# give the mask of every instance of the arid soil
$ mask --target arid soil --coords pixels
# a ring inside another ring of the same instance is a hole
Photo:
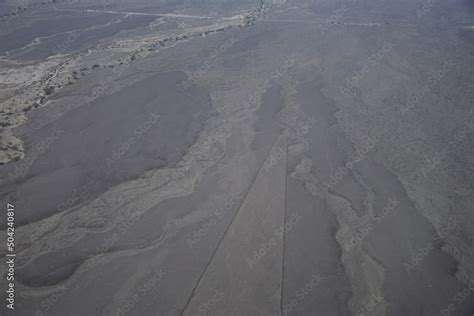
[[[0,199],[15,206],[15,311],[9,310],[2,298],[1,315],[228,315],[245,316],[278,315],[469,316],[474,314],[474,173],[473,4],[468,1],[283,0],[125,1],[31,1],[21,4],[0,0]],[[1,277],[0,286],[4,295],[8,279]],[[4,237],[6,215],[0,218]],[[9,268],[2,263],[2,276]]]

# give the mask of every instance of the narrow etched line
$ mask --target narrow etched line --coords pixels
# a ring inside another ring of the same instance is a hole
[[[186,309],[192,300],[196,293],[197,289],[203,278],[205,273],[210,265],[218,250],[220,246],[228,232],[241,208],[258,177],[264,164],[271,152],[274,146],[278,139],[278,135],[275,140],[269,150],[265,156],[254,177],[241,201],[237,210],[230,221],[225,230],[216,247],[211,255],[209,260],[205,266],[196,283],[189,297],[180,314],[180,316],[183,316]]]
[[[286,246],[286,231],[287,230],[283,229],[283,236],[282,243],[283,241],[282,258],[282,264],[281,283],[281,287],[280,310],[280,315],[284,314],[283,313],[283,306],[284,302],[283,298],[284,290],[284,274]],[[283,226],[284,228],[286,224],[287,212],[287,198],[288,184],[287,180],[288,176],[288,139],[286,139],[286,147],[285,160],[286,158],[285,165],[286,163],[285,170],[285,186],[284,205],[284,209]]]

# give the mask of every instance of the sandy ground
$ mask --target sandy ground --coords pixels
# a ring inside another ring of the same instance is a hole
[[[466,1],[435,2],[389,1],[204,1],[198,5],[185,2],[107,1],[102,3],[32,2],[19,10],[11,1],[1,2],[0,58],[1,200],[15,205],[15,311],[0,307],[6,315],[375,315],[474,315],[474,180],[473,5]],[[6,276],[0,282],[5,296]],[[2,264],[2,276],[8,269]]]

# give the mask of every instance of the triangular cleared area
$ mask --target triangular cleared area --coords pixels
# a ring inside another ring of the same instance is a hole
[[[280,315],[282,277],[283,249],[284,241],[283,230],[285,211],[286,166],[287,152],[287,141],[285,136],[280,136],[273,146],[240,208],[204,273],[182,315]]]

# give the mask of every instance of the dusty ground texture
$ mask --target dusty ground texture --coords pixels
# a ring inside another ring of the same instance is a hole
[[[474,315],[474,45],[474,3],[464,0],[438,1],[339,0],[139,1],[24,1],[0,1],[0,195],[2,202],[15,204],[16,299],[14,312],[7,310],[2,296],[1,314],[24,315],[355,315],[394,316],[403,315]],[[7,266],[2,262],[1,292],[5,295]],[[1,215],[2,237],[6,239],[6,216]]]

